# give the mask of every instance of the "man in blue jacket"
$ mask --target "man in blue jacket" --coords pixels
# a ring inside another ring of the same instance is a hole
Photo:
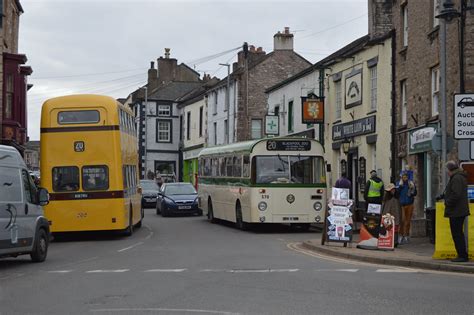
[[[416,186],[413,181],[409,180],[408,173],[403,171],[398,187],[398,191],[401,208],[402,212],[400,229],[399,244],[409,243],[410,228],[411,226],[411,220],[413,215],[414,207],[414,198],[417,194]]]

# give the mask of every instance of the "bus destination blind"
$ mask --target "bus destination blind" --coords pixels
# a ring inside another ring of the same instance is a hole
[[[267,143],[267,150],[270,151],[309,151],[311,148],[311,142],[307,140],[268,140]]]

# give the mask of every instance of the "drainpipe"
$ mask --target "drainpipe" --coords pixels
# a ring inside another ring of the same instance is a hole
[[[396,135],[397,113],[396,90],[396,59],[395,61],[396,55],[396,39],[395,32],[393,29],[391,33],[392,47],[391,57],[392,85],[392,90],[391,94],[392,104],[391,116],[392,114],[391,125],[391,161],[390,165],[391,169],[391,182],[394,183],[396,179]]]

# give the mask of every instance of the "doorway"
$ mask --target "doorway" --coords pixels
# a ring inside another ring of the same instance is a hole
[[[354,204],[358,207],[359,207],[359,194],[358,192],[359,188],[358,179],[359,175],[358,162],[358,152],[357,148],[350,150],[347,156],[348,166],[347,175],[352,184],[352,188],[350,194],[351,199],[354,200]]]

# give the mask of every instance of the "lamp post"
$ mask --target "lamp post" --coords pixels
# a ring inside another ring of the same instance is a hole
[[[144,169],[144,178],[147,178],[147,174],[148,170],[147,165],[147,140],[148,142],[147,135],[148,131],[147,126],[148,125],[147,122],[147,97],[147,86],[143,87],[143,88],[145,92],[144,97],[144,120],[145,130],[144,134],[145,138],[144,147],[144,158],[145,162]]]
[[[225,142],[229,143],[230,142],[229,137],[230,139],[230,131],[229,133],[230,123],[229,119],[230,115],[230,64],[226,63],[219,63],[219,65],[228,67],[227,68],[227,79],[226,98],[226,104],[225,104],[227,112],[227,128],[225,131],[226,139],[227,141]]]
[[[447,174],[444,167],[447,160],[447,100],[446,81],[447,77],[446,70],[446,24],[452,21],[460,16],[460,14],[454,7],[452,0],[443,0],[442,2],[440,14],[435,17],[440,19],[440,70],[440,85],[441,107],[441,146],[442,176],[442,184],[443,190],[447,182]]]

